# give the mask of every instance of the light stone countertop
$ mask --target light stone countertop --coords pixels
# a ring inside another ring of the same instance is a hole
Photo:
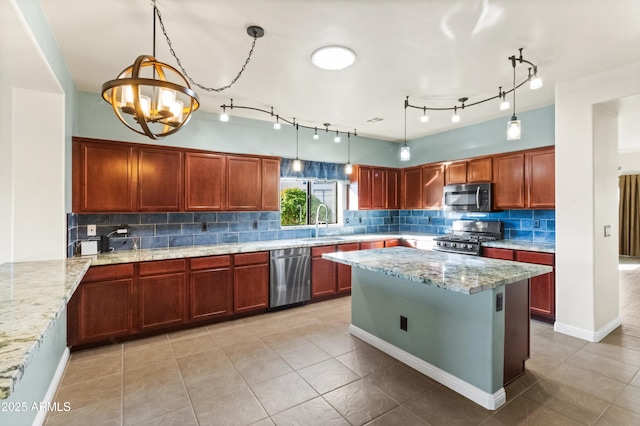
[[[90,259],[76,259],[10,263],[0,265],[0,348],[0,400],[8,398],[17,382],[21,379],[26,367],[30,364],[31,358],[47,335],[48,330],[54,322],[65,310],[66,305],[91,263]]]
[[[548,266],[479,257],[467,255],[415,249],[403,247],[388,248],[323,254],[323,258],[355,267],[437,287],[466,294],[472,294],[551,272],[552,268]]]
[[[502,248],[504,249],[521,250],[539,252],[555,254],[555,243],[541,242],[520,241],[516,240],[498,240],[496,241],[486,242],[482,243],[482,247]]]

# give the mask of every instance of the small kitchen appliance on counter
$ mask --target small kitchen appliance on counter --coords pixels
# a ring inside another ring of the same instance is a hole
[[[483,242],[499,240],[503,239],[504,224],[500,221],[454,220],[452,224],[452,233],[434,239],[435,243],[433,249],[440,251],[464,254],[468,254],[478,256],[481,254],[481,245]]]

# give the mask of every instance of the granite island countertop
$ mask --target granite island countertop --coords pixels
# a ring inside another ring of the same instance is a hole
[[[403,247],[388,248],[323,254],[323,258],[355,267],[437,287],[467,294],[472,294],[551,272],[552,268],[547,266],[479,257],[467,255],[425,250],[419,250]]]
[[[28,262],[8,263],[0,265],[0,326],[0,400],[5,399],[11,394],[16,383],[20,380],[34,353],[47,335],[48,330],[60,314],[64,312],[67,303],[91,264],[89,258]]]
[[[551,254],[555,253],[555,243],[545,242],[537,242],[513,240],[497,240],[495,241],[483,242],[481,246],[485,247],[498,248],[516,250],[532,251],[536,252],[551,253]]]

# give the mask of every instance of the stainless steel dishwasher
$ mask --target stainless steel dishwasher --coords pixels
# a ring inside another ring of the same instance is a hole
[[[310,248],[304,247],[302,248],[293,248],[274,250],[270,250],[270,286],[269,309],[290,305],[304,303],[310,299],[310,281],[311,277],[310,260]]]

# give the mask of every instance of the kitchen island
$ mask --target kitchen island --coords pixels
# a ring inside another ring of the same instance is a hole
[[[433,251],[414,250],[403,247],[324,254],[323,258],[352,266],[352,334],[488,409],[496,409],[506,402],[504,385],[524,373],[524,361],[529,357],[529,278],[550,272],[551,267]]]

